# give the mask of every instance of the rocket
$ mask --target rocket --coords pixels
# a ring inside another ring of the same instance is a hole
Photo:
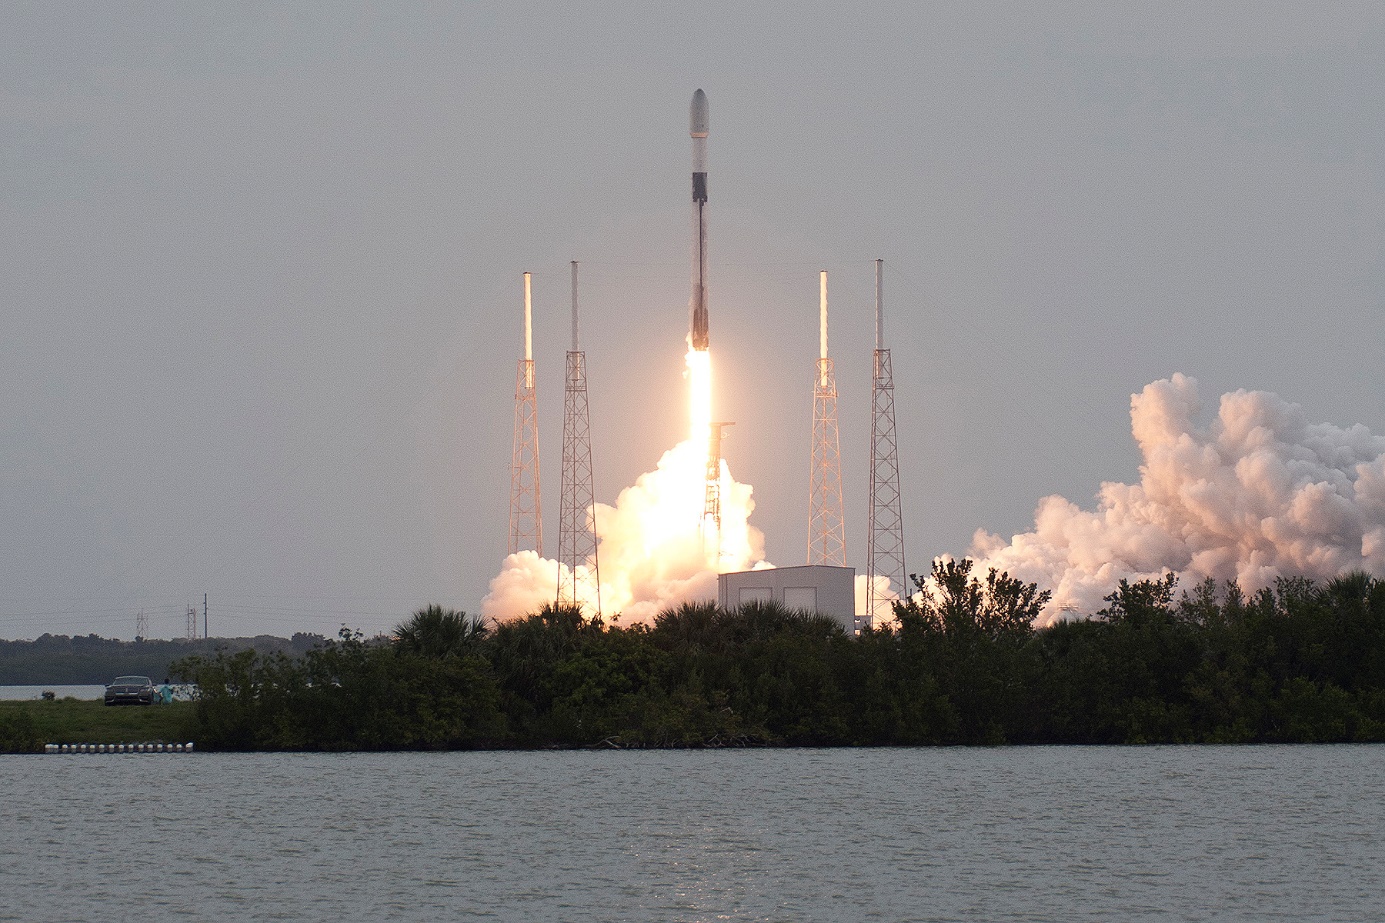
[[[690,111],[690,135],[692,140],[692,223],[694,238],[694,252],[692,266],[692,291],[690,303],[690,342],[694,350],[705,351],[709,348],[709,325],[707,295],[707,230],[705,213],[708,196],[707,185],[706,147],[709,128],[709,108],[707,98],[703,90],[699,89],[693,94]]]

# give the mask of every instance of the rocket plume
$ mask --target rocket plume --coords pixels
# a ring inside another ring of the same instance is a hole
[[[620,493],[614,506],[596,503],[595,529],[600,548],[600,601],[607,618],[619,614],[621,623],[650,622],[659,611],[682,603],[716,599],[717,573],[765,566],[763,534],[748,523],[754,504],[751,487],[735,481],[724,459],[720,466],[722,514],[719,549],[706,546],[700,530],[707,477],[707,433],[710,422],[711,373],[709,352],[690,349],[686,357],[689,392],[689,437],[664,453],[655,470],[644,474]],[[503,621],[524,616],[552,602],[561,564],[529,550],[508,556],[482,604],[482,616]],[[596,599],[580,601],[595,610]]]
[[[595,530],[600,550],[600,603],[607,617],[618,615],[623,623],[652,621],[658,612],[681,603],[716,599],[717,573],[765,567],[763,534],[748,523],[754,505],[751,486],[736,482],[724,460],[716,460],[720,526],[716,542],[706,542],[703,530],[709,479],[709,437],[712,427],[712,379],[707,312],[706,143],[709,121],[706,95],[700,89],[694,94],[690,112],[690,132],[693,142],[692,204],[693,208],[693,261],[686,371],[689,423],[688,438],[664,453],[655,470],[641,475],[634,485],[620,492],[614,507],[595,503]],[[525,550],[508,556],[482,604],[482,616],[500,620],[522,617],[553,601],[554,585],[574,585],[570,575],[559,581],[562,564]],[[578,600],[585,607],[596,609],[595,598]]]
[[[1038,623],[1049,624],[1070,608],[1083,615],[1095,612],[1120,580],[1154,579],[1172,570],[1188,581],[1235,580],[1246,592],[1272,585],[1278,577],[1299,576],[1325,580],[1356,569],[1385,577],[1385,440],[1359,425],[1348,428],[1309,422],[1301,408],[1268,392],[1239,390],[1222,396],[1217,417],[1205,426],[1196,422],[1201,409],[1195,379],[1179,374],[1147,386],[1131,400],[1132,431],[1143,457],[1138,484],[1104,483],[1098,493],[1096,510],[1084,510],[1059,495],[1040,501],[1033,531],[1013,536],[1009,542],[978,529],[970,553],[982,574],[990,566],[1054,592]]]

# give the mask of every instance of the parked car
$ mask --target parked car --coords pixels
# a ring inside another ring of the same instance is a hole
[[[104,705],[120,705],[125,704],[152,705],[161,700],[159,693],[149,677],[143,676],[119,676],[105,688]]]

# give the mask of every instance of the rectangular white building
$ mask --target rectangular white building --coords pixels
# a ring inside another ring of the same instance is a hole
[[[787,608],[829,615],[839,621],[849,634],[856,631],[855,609],[854,568],[823,565],[806,565],[719,574],[718,580],[718,604],[724,609],[735,609],[744,604],[758,601],[779,603]]]

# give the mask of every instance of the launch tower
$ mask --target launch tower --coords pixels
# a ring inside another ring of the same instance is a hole
[[[883,259],[875,261],[876,309],[876,342],[872,396],[872,432],[867,565],[867,583],[866,618],[874,620],[877,605],[885,600],[876,588],[876,577],[887,577],[903,598],[908,595],[904,554],[904,542],[892,372],[890,352],[884,345],[883,296]]]
[[[720,471],[722,458],[721,445],[725,429],[735,424],[731,422],[719,422],[715,421],[709,424],[709,433],[706,472],[703,517],[701,525],[703,542],[705,548],[710,536],[717,562],[721,560],[721,490]]]
[[[842,567],[846,565],[840,450],[837,414],[837,393],[833,361],[828,356],[828,314],[827,273],[824,269],[820,274],[820,356],[817,362],[814,391],[807,565],[832,565]]]
[[[589,413],[584,352],[580,350],[578,314],[578,263],[571,262],[572,287],[572,348],[566,353],[566,375],[559,536],[559,582],[556,601],[558,605],[570,604],[591,609],[594,615],[599,616],[601,612],[597,537],[595,533],[595,511]]]
[[[536,387],[532,343],[531,274],[527,271],[523,275],[524,318],[524,356],[518,361],[516,385],[510,509],[509,554],[531,549],[542,556],[542,521],[539,482],[539,449],[536,404]]]

